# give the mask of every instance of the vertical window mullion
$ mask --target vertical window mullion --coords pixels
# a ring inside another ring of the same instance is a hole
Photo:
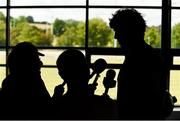
[[[88,62],[89,63],[91,62],[90,58],[91,60],[90,55],[90,54],[88,50],[89,46],[88,47],[88,43],[89,29],[89,0],[86,0],[86,18],[85,22],[86,20],[85,25],[85,55]]]
[[[164,59],[165,67],[166,71],[165,69],[165,74],[164,78],[166,81],[166,88],[169,89],[170,72],[170,70],[172,63],[172,58],[170,53],[171,47],[171,8],[170,10],[171,4],[171,0],[162,0],[162,24],[161,31],[162,29],[161,38],[161,49],[162,55]]]
[[[7,0],[6,13],[6,40],[5,44],[6,50],[5,48],[6,52],[6,77],[8,74],[7,62],[7,58],[9,53],[9,49],[10,45],[9,47],[10,39],[10,0]]]

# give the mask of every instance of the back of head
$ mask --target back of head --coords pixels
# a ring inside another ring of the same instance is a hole
[[[133,36],[142,36],[143,38],[145,30],[146,26],[146,25],[145,21],[140,13],[134,9],[130,8],[132,9],[125,8],[127,9],[121,9],[117,11],[116,12],[110,20],[110,24],[109,22],[111,28],[112,28],[116,31],[124,32],[125,33],[129,34],[130,37],[132,33]]]
[[[71,85],[72,84],[73,86],[86,85],[88,84],[89,78],[90,73],[89,70],[86,59],[84,55],[81,51],[73,49],[67,49],[69,50],[65,50],[58,58],[56,64],[57,62],[57,67],[59,71],[60,76],[64,79],[64,81]]]
[[[11,52],[8,57],[7,64],[10,70],[10,73],[15,73],[19,72],[22,73],[34,71],[39,71],[40,69],[40,65],[41,67],[42,63],[39,58],[39,54],[41,56],[43,56],[43,54],[39,53],[37,49],[32,43],[28,42],[22,42],[20,43],[19,43],[15,46],[13,48]]]

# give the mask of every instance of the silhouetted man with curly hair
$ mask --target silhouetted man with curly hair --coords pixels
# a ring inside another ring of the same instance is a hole
[[[163,65],[161,57],[159,53],[144,41],[144,36],[146,27],[146,23],[140,13],[134,9],[123,9],[116,11],[110,21],[110,27],[114,30],[115,34],[115,39],[117,39],[121,47],[121,48],[125,55],[125,60],[119,73],[118,78],[118,93],[117,98],[118,102],[119,118],[124,119],[160,119],[162,115],[161,109],[163,97],[163,90],[165,90],[165,80],[163,80],[162,71],[163,73]]]

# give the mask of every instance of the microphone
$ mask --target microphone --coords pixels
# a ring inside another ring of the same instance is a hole
[[[96,88],[97,84],[98,86],[97,81],[100,76],[100,72],[101,73],[106,69],[107,65],[106,61],[104,59],[100,58],[101,59],[97,59],[92,65],[92,68],[93,72],[91,74],[89,78],[90,80],[96,73],[96,76],[92,84],[89,84],[89,93],[90,95],[94,95],[95,89],[96,91]]]
[[[93,84],[96,84],[100,74],[101,73],[106,69],[107,65],[106,61],[103,59],[101,58],[97,60],[93,63],[92,68],[93,71],[90,76],[90,80],[96,73],[96,76],[93,82]]]
[[[109,69],[106,73],[106,77],[104,77],[103,84],[105,88],[105,90],[103,94],[103,96],[108,96],[109,98],[108,94],[109,88],[114,88],[116,85],[116,81],[114,80],[116,73],[113,69]]]

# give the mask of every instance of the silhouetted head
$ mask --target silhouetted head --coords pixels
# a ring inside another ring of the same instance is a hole
[[[111,17],[110,22],[109,24],[111,28],[115,31],[115,39],[117,39],[122,48],[125,47],[125,48],[128,47],[139,45],[139,44],[144,43],[144,35],[146,26],[146,22],[145,21],[139,12],[134,9],[121,9],[117,11],[116,11],[112,18]]]
[[[11,52],[8,57],[7,64],[9,68],[11,74],[12,73],[18,73],[22,74],[29,73],[40,73],[40,69],[42,65],[42,63],[39,57],[39,56],[43,56],[45,55],[39,52],[38,51],[38,50],[32,43],[28,42],[22,42],[13,47],[12,51]]]
[[[66,83],[67,83],[69,89],[70,88],[75,88],[79,89],[83,87],[83,88],[87,86],[88,84],[90,72],[87,63],[86,59],[84,55],[81,51],[73,49],[67,49],[69,50],[65,50],[62,54],[60,54],[56,62],[59,73],[59,74]]]

